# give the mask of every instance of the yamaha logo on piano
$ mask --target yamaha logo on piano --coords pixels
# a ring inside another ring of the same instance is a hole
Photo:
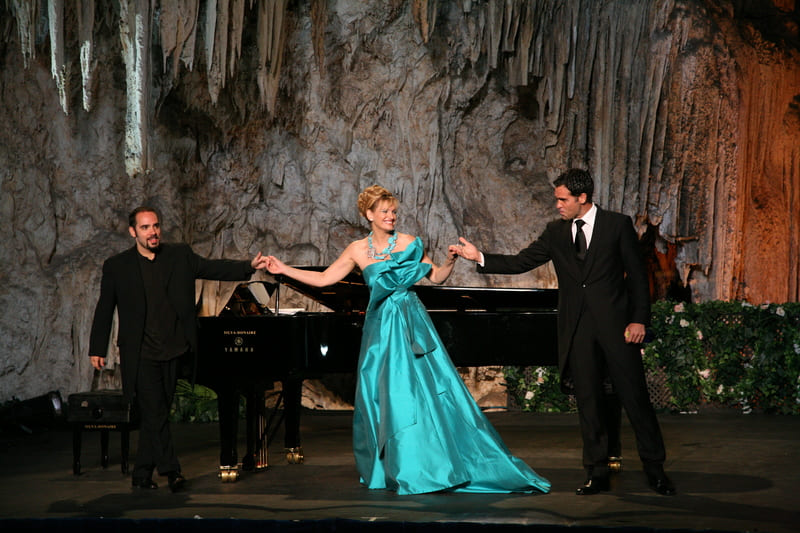
[[[256,336],[256,330],[226,330],[222,334],[227,337],[232,336],[232,345],[226,345],[223,347],[225,353],[254,353],[254,346],[245,346],[245,336]]]

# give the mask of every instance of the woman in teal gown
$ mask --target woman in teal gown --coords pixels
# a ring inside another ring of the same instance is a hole
[[[404,495],[440,491],[491,493],[526,492],[549,492],[550,483],[511,453],[472,397],[450,359],[425,308],[411,287],[426,276],[435,283],[443,283],[450,274],[458,255],[450,248],[447,260],[439,267],[426,255],[421,238],[395,231],[398,201],[390,192],[380,186],[371,186],[359,194],[359,212],[369,221],[372,230],[367,238],[355,241],[323,272],[294,269],[271,256],[267,259],[270,273],[287,275],[309,285],[324,287],[340,280],[358,266],[371,292],[363,328],[353,422],[354,455],[361,482],[371,489],[388,489]]]

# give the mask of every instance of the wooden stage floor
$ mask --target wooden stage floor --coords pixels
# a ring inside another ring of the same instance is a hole
[[[436,525],[448,525],[450,529],[491,525],[490,530],[548,531],[564,527],[572,531],[597,529],[753,531],[779,533],[800,531],[800,417],[753,414],[717,410],[690,415],[659,414],[668,454],[666,469],[678,488],[677,496],[663,497],[647,489],[627,421],[623,422],[624,471],[615,477],[611,492],[589,497],[575,496],[575,488],[583,482],[577,415],[571,414],[538,414],[505,411],[487,414],[512,451],[553,483],[550,495],[485,495],[444,493],[408,496],[366,489],[359,485],[351,448],[351,412],[304,411],[302,421],[303,446],[306,458],[303,465],[286,464],[279,441],[270,448],[270,468],[257,473],[245,473],[236,483],[221,483],[218,477],[218,429],[216,424],[178,424],[173,427],[187,483],[186,491],[172,494],[163,479],[157,479],[161,487],[154,491],[133,491],[119,467],[120,435],[111,433],[109,469],[100,467],[99,433],[84,433],[81,476],[72,475],[72,440],[70,428],[56,427],[29,433],[0,431],[0,526],[34,530],[99,529],[122,531],[130,524],[186,529],[187,520],[195,520],[193,530],[204,524],[235,530],[283,531],[374,530],[366,527],[411,531],[437,529]],[[131,454],[135,454],[138,431],[131,436]]]

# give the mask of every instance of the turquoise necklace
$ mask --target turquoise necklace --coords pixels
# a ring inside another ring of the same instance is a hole
[[[379,254],[373,246],[372,236],[373,236],[372,230],[369,234],[367,239],[368,243],[368,249],[367,254],[368,258],[376,260],[384,260],[390,255],[396,244],[397,238],[397,232],[393,233],[391,237],[389,238],[387,247]]]

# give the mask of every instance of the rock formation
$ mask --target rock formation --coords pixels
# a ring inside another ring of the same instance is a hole
[[[696,300],[746,298],[752,302],[797,301],[800,294],[800,9],[794,0],[485,1],[387,0],[352,1],[220,0],[92,0],[32,2],[0,1],[0,206],[3,216],[0,252],[0,400],[31,397],[56,388],[64,394],[90,388],[94,377],[87,356],[88,335],[103,259],[129,245],[125,215],[142,202],[160,209],[167,239],[189,241],[199,253],[212,257],[244,258],[260,250],[298,264],[326,264],[365,229],[355,209],[355,197],[363,187],[380,182],[402,198],[400,230],[421,235],[437,262],[459,235],[495,251],[515,252],[533,239],[554,215],[550,182],[568,166],[586,166],[596,178],[598,204],[630,214],[648,246],[656,298],[683,292]],[[470,265],[460,264],[448,284],[556,287],[555,275],[548,266],[522,276],[478,276]],[[226,284],[198,283],[198,297],[204,314],[216,313],[232,289]]]

